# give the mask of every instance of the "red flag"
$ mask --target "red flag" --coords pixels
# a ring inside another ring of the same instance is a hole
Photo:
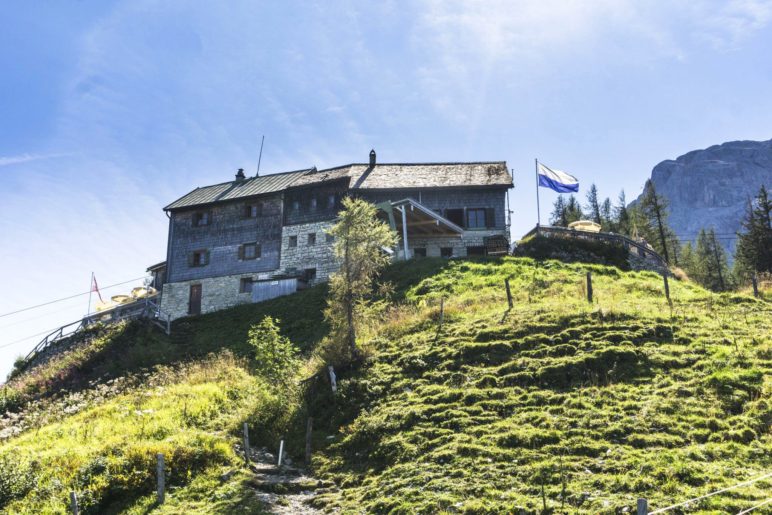
[[[104,302],[101,296],[101,294],[98,287],[96,279],[94,275],[92,275],[92,279],[91,292],[96,292],[98,295],[101,302]]]

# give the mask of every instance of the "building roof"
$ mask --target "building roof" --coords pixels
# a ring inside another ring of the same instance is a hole
[[[292,186],[296,187],[343,179],[349,179],[349,188],[362,190],[373,189],[404,189],[438,187],[512,186],[512,178],[504,161],[499,162],[463,162],[441,163],[381,163],[372,167],[364,163],[351,164],[329,169],[309,173],[298,179]]]
[[[282,191],[291,187],[311,186],[334,181],[347,181],[349,188],[356,190],[460,187],[512,187],[512,178],[504,161],[494,162],[409,163],[381,163],[372,167],[365,163],[356,163],[323,170],[313,168],[234,181],[198,188],[166,206],[163,210],[172,210],[186,208]]]
[[[283,190],[292,185],[297,179],[314,170],[313,168],[249,178],[239,181],[233,181],[197,188],[165,207],[164,210],[172,210],[249,197],[278,192]]]

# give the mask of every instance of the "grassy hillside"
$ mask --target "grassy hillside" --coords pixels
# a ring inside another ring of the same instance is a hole
[[[493,513],[548,510],[556,512],[611,513],[634,505],[636,497],[647,497],[654,509],[771,471],[772,311],[769,302],[738,295],[715,295],[688,283],[671,281],[672,310],[662,295],[662,278],[647,272],[623,272],[611,267],[507,258],[488,261],[421,260],[394,266],[385,276],[396,285],[388,309],[361,331],[367,361],[359,368],[338,368],[338,391],[335,397],[314,353],[326,331],[320,313],[325,293],[323,287],[257,305],[249,305],[176,323],[171,338],[138,324],[85,334],[82,345],[22,374],[0,393],[6,416],[0,430],[0,508],[12,513],[63,512],[69,490],[80,491],[88,512],[152,512],[153,454],[166,453],[172,490],[161,512],[258,512],[262,509],[235,449],[241,424],[248,420],[254,444],[273,447],[283,435],[293,456],[300,459],[306,416],[314,416],[314,471],[330,487],[319,490],[315,506],[347,512],[412,513]],[[313,376],[301,389],[279,387],[257,374],[246,343],[247,330],[267,313],[275,317],[309,363],[296,372],[295,381]],[[703,501],[686,512],[735,512],[767,497],[772,484],[769,480]],[[595,303],[585,301],[584,274],[593,270]],[[515,306],[508,311],[503,279],[510,278]],[[439,328],[439,299],[444,298],[444,324]],[[219,476],[228,469],[241,470],[225,482]]]

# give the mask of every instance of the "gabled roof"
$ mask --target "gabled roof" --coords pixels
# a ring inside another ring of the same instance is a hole
[[[249,197],[282,191],[293,184],[297,179],[315,169],[311,168],[295,171],[274,174],[250,178],[239,181],[233,181],[197,188],[165,207],[164,210],[172,210]]]
[[[512,187],[512,178],[504,161],[499,162],[462,162],[440,163],[390,163],[376,164],[373,168],[365,163],[350,164],[339,167],[309,173],[298,179],[292,186],[296,187],[349,178],[349,188],[362,190],[373,189],[401,189],[439,187],[470,187],[489,186]]]

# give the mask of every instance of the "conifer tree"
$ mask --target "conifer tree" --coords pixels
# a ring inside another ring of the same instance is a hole
[[[639,227],[639,230],[643,230],[652,245],[664,258],[667,263],[671,262],[669,249],[671,248],[674,234],[667,224],[668,210],[668,205],[667,200],[656,192],[653,182],[649,178],[645,185],[643,195],[640,202],[640,211],[645,221],[645,227]]]
[[[566,217],[566,204],[563,195],[559,195],[555,201],[553,205],[553,210],[550,216],[550,221],[551,225],[555,226],[566,227],[568,224]]]
[[[613,210],[611,202],[609,198],[606,198],[601,205],[600,209],[600,213],[602,230],[606,232],[617,232],[616,222],[615,222],[613,214]]]
[[[714,291],[725,291],[729,286],[728,281],[729,277],[726,253],[724,249],[719,242],[714,229],[712,228],[708,230],[702,229],[699,234],[691,262],[692,269],[686,272],[701,285]]]
[[[586,197],[587,201],[587,205],[585,207],[588,217],[594,222],[601,225],[601,209],[600,204],[598,198],[598,193],[596,185],[593,183],[587,193]]]
[[[617,232],[627,235],[631,235],[631,221],[627,206],[625,193],[622,189],[618,198],[617,204],[614,208],[614,216]]]
[[[334,253],[340,263],[340,269],[330,276],[329,293],[325,316],[337,338],[346,340],[352,358],[357,358],[356,330],[357,318],[368,298],[374,292],[376,279],[379,273],[390,261],[390,256],[384,252],[384,248],[393,248],[397,240],[397,234],[385,223],[377,218],[377,208],[372,204],[360,199],[345,198],[343,202],[343,210],[339,214],[338,222],[328,231],[335,238]]]
[[[754,201],[749,203],[742,225],[744,232],[738,234],[738,241],[735,256],[735,269],[738,276],[745,278],[755,272],[772,272],[772,202],[764,185],[762,185]]]
[[[565,214],[566,226],[572,222],[582,220],[584,216],[581,206],[574,195],[570,195],[567,202],[566,201]]]

